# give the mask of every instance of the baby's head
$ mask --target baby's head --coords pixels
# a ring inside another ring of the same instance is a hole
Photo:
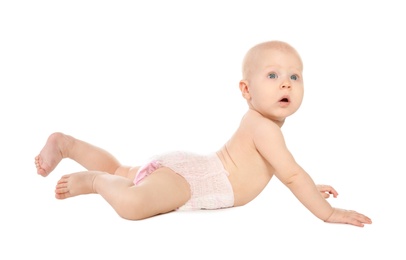
[[[276,122],[280,125],[282,125],[286,117],[290,116],[300,107],[303,97],[303,64],[299,54],[292,46],[284,42],[278,41],[268,41],[256,45],[248,51],[243,61],[242,70],[242,74],[243,78],[240,82],[240,89],[249,106],[249,108]]]
[[[244,80],[249,79],[252,72],[259,69],[263,62],[267,62],[266,58],[264,53],[271,50],[275,50],[288,53],[294,54],[297,58],[301,66],[301,70],[303,70],[303,64],[301,58],[299,54],[292,46],[285,42],[281,41],[275,41],[269,41],[260,43],[252,47],[246,54],[243,61],[242,68],[242,75]]]

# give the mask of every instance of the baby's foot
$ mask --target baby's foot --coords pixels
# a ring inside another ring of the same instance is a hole
[[[38,156],[35,157],[35,164],[37,169],[37,173],[45,177],[51,172],[52,172],[61,160],[65,157],[63,152],[66,148],[68,143],[68,136],[61,133],[52,133],[49,137],[45,145]]]
[[[71,197],[77,196],[78,195],[95,193],[93,187],[93,183],[96,176],[101,173],[93,172],[88,172],[79,172],[63,176],[61,178],[56,185],[55,196],[58,199],[65,199]]]

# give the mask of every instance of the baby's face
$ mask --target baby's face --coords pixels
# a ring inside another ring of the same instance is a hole
[[[266,49],[261,51],[258,61],[256,61],[247,80],[249,87],[251,100],[248,100],[250,108],[273,120],[282,121],[287,117],[297,111],[301,104],[303,97],[304,91],[302,69],[302,64],[301,60],[296,53],[285,50],[271,49]]]

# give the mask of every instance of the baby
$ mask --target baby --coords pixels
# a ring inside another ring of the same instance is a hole
[[[243,116],[239,127],[228,141],[217,151],[210,154],[198,154],[182,151],[176,151],[155,156],[145,165],[133,167],[124,166],[108,152],[98,147],[59,132],[51,134],[42,150],[35,158],[35,162],[38,174],[45,176],[52,172],[63,158],[70,158],[88,170],[63,176],[57,183],[55,192],[57,200],[84,194],[96,193],[102,196],[123,219],[138,220],[181,209],[216,209],[241,206],[251,201],[263,190],[274,175],[288,188],[306,208],[318,218],[328,223],[344,223],[361,227],[372,223],[369,217],[354,211],[334,208],[325,200],[331,195],[335,198],[338,194],[334,188],[328,185],[316,185],[308,174],[296,161],[286,146],[281,129],[285,119],[297,111],[301,105],[304,89],[302,70],[303,66],[300,56],[294,48],[285,42],[277,41],[267,41],[254,46],[247,53],[243,61],[242,79],[239,83],[239,89],[248,106],[248,110]]]

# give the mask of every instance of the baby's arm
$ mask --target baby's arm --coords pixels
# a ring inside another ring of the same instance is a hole
[[[254,142],[258,150],[261,154],[275,169],[275,176],[283,183],[287,186],[303,205],[317,217],[322,220],[328,222],[351,224],[358,226],[363,226],[363,223],[370,223],[370,219],[365,216],[354,211],[350,211],[334,208],[321,196],[320,192],[326,192],[331,193],[335,197],[338,193],[328,185],[325,191],[319,189],[312,179],[296,162],[287,148],[280,128],[272,122],[263,121],[254,134]],[[329,187],[332,189],[327,189]]]

